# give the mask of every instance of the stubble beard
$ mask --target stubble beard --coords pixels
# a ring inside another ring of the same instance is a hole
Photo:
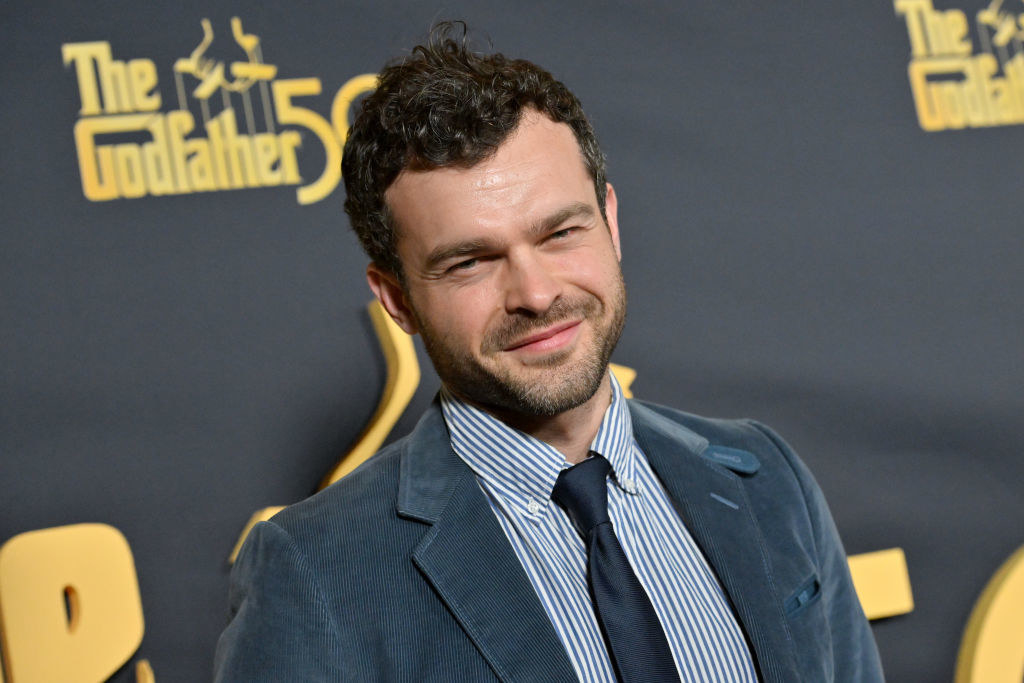
[[[450,344],[445,334],[417,316],[417,323],[427,351],[442,382],[458,397],[487,409],[527,416],[552,417],[581,405],[593,397],[601,385],[612,353],[620,337],[625,321],[626,304],[624,284],[620,273],[607,307],[591,293],[575,299],[557,299],[543,315],[516,314],[507,316],[498,327],[488,332],[482,345],[481,353],[485,359],[499,360],[507,346],[537,330],[544,329],[563,321],[580,319],[591,324],[594,336],[585,342],[587,347],[578,359],[570,360],[577,347],[548,355],[524,367],[515,362],[482,363],[468,351]]]

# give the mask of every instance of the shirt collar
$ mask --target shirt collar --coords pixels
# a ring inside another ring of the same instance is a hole
[[[609,461],[618,484],[632,494],[637,476],[637,451],[634,447],[635,443],[631,415],[625,398],[614,374],[609,372],[612,391],[612,400],[599,429],[590,447],[591,450],[602,455]]]
[[[548,502],[558,474],[569,465],[562,454],[550,445],[509,426],[482,410],[462,401],[442,386],[440,394],[442,411],[449,430],[453,450],[474,471],[486,490],[494,496],[502,506],[510,506],[529,515],[536,515]],[[628,492],[634,493],[637,467],[631,416],[621,389],[613,374],[609,373],[612,392],[612,399],[590,448],[605,457],[611,465],[618,485]]]

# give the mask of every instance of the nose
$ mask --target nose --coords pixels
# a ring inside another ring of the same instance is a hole
[[[528,313],[534,315],[540,315],[547,311],[562,292],[561,282],[551,271],[549,266],[536,254],[512,255],[508,260],[508,267],[505,296],[505,305],[507,313]]]

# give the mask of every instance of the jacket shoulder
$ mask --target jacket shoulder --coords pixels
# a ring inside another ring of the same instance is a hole
[[[322,544],[325,537],[354,536],[357,542],[360,535],[380,533],[381,525],[394,520],[401,458],[410,437],[406,436],[379,451],[342,479],[301,501],[290,505],[273,517],[271,521],[291,535],[301,547],[306,542],[316,545]]]
[[[630,404],[635,416],[653,415],[682,427],[706,441],[708,445],[725,447],[750,452],[761,458],[786,460],[792,466],[796,456],[784,441],[770,428],[755,420],[747,418],[717,418],[701,416],[651,402],[631,399]]]

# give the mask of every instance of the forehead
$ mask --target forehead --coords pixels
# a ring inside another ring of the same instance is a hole
[[[555,122],[535,111],[527,111],[517,128],[493,155],[468,168],[446,167],[424,171],[403,171],[384,194],[396,228],[400,255],[405,256],[410,248],[429,246],[439,241],[478,236],[471,233],[494,234],[537,220],[564,207],[568,202],[582,202],[596,207],[596,195],[575,136],[567,124]]]

